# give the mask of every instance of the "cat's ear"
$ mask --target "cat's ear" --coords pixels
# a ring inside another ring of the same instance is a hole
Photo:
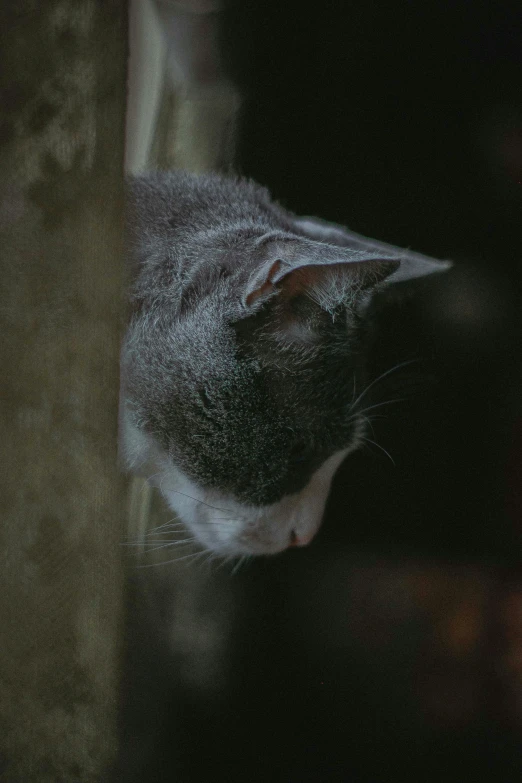
[[[422,277],[447,270],[452,267],[452,262],[447,260],[438,260],[407,249],[402,249],[387,243],[365,237],[349,230],[337,224],[310,217],[303,217],[294,219],[295,228],[309,238],[348,249],[365,252],[370,256],[374,253],[386,254],[400,261],[400,265],[387,279],[387,284],[395,283]]]
[[[242,304],[247,311],[253,312],[274,296],[291,299],[302,294],[313,300],[323,309],[332,311],[342,304],[353,303],[361,293],[379,284],[399,269],[400,261],[396,254],[377,250],[367,251],[367,249],[343,247],[290,234],[275,233],[266,235],[257,240],[255,249],[256,269],[247,281],[242,293]]]

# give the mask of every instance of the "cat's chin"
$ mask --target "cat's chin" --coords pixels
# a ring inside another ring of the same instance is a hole
[[[294,546],[293,538],[283,541],[270,541],[257,536],[253,531],[248,534],[238,530],[237,538],[233,537],[218,539],[214,531],[202,525],[184,520],[184,524],[188,532],[203,549],[219,558],[251,557],[277,555]]]
[[[263,506],[245,504],[230,496],[201,486],[189,478],[178,468],[171,466],[161,479],[162,492],[169,505],[197,541],[207,550],[219,556],[244,556],[274,555],[296,546],[305,546],[313,539],[320,527],[332,479],[341,462],[351,449],[345,449],[330,456],[310,478],[308,483],[300,492],[283,496],[278,502]]]
[[[233,558],[267,556],[279,555],[295,545],[291,541],[286,544],[272,545],[268,544],[244,543],[238,542],[237,544],[233,542],[227,545],[219,546],[211,545],[205,540],[198,537],[199,543],[203,546],[206,551],[211,552],[218,557],[226,559]]]

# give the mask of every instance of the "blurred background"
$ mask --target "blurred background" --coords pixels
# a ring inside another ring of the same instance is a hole
[[[180,562],[141,569],[131,560],[127,668],[122,715],[123,748],[115,776],[119,780],[313,781],[459,780],[475,775],[489,781],[516,781],[522,778],[522,573],[520,567],[522,512],[522,403],[521,308],[522,106],[520,13],[506,3],[329,2],[320,4],[243,0],[203,2],[157,3],[149,20],[141,3],[131,4],[131,59],[127,164],[129,171],[152,166],[235,171],[263,183],[289,209],[346,224],[358,232],[456,262],[450,273],[413,284],[377,310],[379,334],[370,358],[373,378],[397,364],[416,359],[377,385],[375,403],[393,400],[373,422],[375,444],[349,457],[337,474],[321,532],[310,548],[254,561],[232,575],[230,569]],[[158,525],[166,512],[141,484],[131,498],[130,533]],[[134,59],[154,33],[164,43],[164,61],[157,46],[137,67]],[[142,94],[147,96],[149,126],[143,131]],[[164,77],[147,80],[142,62]]]

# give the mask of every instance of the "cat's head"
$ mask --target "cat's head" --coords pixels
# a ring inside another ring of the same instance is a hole
[[[130,467],[149,476],[200,543],[222,555],[275,553],[310,541],[319,528],[333,475],[345,456],[358,446],[365,425],[357,399],[364,358],[365,311],[373,292],[392,281],[431,273],[445,267],[442,263],[344,232],[344,247],[334,243],[337,228],[307,220],[296,221],[294,231],[232,228],[198,237],[197,262],[179,277],[179,261],[145,264],[135,289],[134,312],[122,352],[124,454]]]

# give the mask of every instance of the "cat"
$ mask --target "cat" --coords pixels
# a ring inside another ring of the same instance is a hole
[[[128,204],[128,251],[133,272],[130,319],[122,350],[122,454],[129,470],[149,476],[196,540],[206,549],[223,556],[275,554],[310,542],[319,529],[333,476],[344,458],[361,444],[365,429],[363,380],[368,307],[374,295],[387,286],[448,269],[451,264],[360,236],[340,226],[314,218],[300,218],[274,202],[264,187],[240,178],[170,171],[149,173],[130,178]]]

